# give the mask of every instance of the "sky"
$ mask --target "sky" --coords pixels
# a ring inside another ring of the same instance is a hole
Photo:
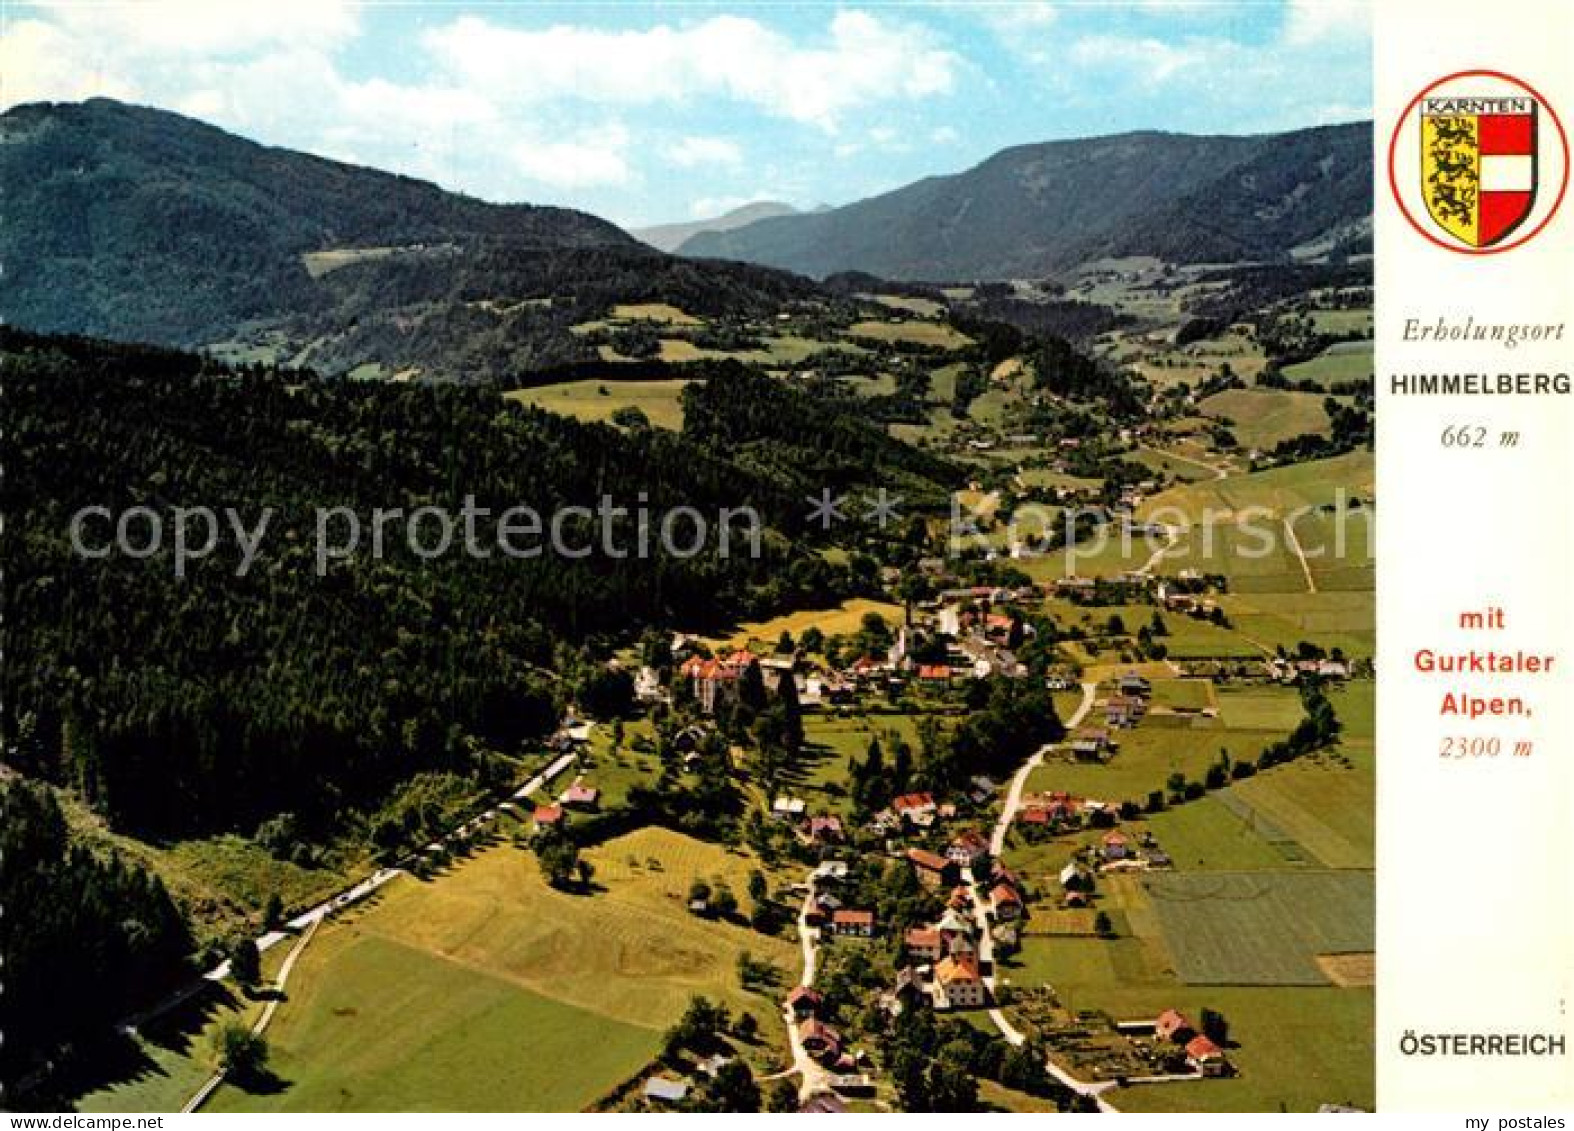
[[[125,4],[61,0],[0,5],[0,106],[105,96],[189,114],[255,140],[417,176],[489,200],[558,204],[582,208],[628,226],[708,217],[754,200],[779,200],[801,207],[847,203],[929,175],[961,171],[1010,145],[1146,128],[1201,133],[1259,133],[1371,116],[1370,12],[1365,0],[1172,0],[1125,4],[1114,0],[731,3],[349,2],[345,0],[138,0]]]

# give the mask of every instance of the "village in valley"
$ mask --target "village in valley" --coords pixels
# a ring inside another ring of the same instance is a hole
[[[1217,657],[1170,661],[1149,642],[1169,634],[1165,613],[1217,626],[1216,584],[1190,568],[1167,577],[1142,569],[1100,578],[1069,576],[1042,587],[954,586],[955,578],[933,577],[932,596],[897,610],[894,625],[866,611],[853,638],[828,641],[813,627],[796,641],[786,629],[772,648],[721,646],[680,634],[669,643],[670,684],[650,665],[640,668],[634,687],[646,706],[690,720],[670,738],[691,770],[704,758],[715,721],[754,696],[757,709],[786,704],[812,747],[816,731],[836,733],[851,719],[871,737],[863,757],[850,753],[851,786],[785,769],[773,778],[762,842],[781,844],[805,872],[775,893],[788,905],[805,956],[800,976],[781,997],[804,1110],[839,1110],[876,1101],[885,1089],[883,1041],[906,1017],[956,1017],[1045,1063],[1020,1084],[1073,1108],[1112,1109],[1113,1090],[1235,1077],[1239,1072],[1229,1015],[1192,986],[1147,1007],[1077,1007],[1070,994],[1025,976],[1024,949],[1036,960],[1063,938],[1078,947],[1129,947],[1131,896],[1151,877],[1177,875],[1163,816],[1274,764],[1225,751],[1195,779],[1176,769],[1135,797],[1119,776],[1099,792],[1100,772],[1120,762],[1124,745],[1219,721],[1218,699],[1306,704],[1307,718],[1321,717],[1330,689],[1346,695],[1353,669],[1369,677],[1371,664],[1315,649],[1223,662]],[[908,728],[915,720],[965,710],[971,688],[989,680],[1042,684],[1058,711],[1054,732],[1013,772],[972,775],[953,788],[917,788]],[[1038,637],[1065,638],[1040,611],[1048,600],[1089,615],[1112,606],[1146,605],[1152,614],[1136,650],[1081,663]],[[667,1071],[647,1079],[641,1095],[658,1106],[681,1101],[690,1084]],[[1334,744],[1331,731],[1276,755],[1286,761]],[[705,892],[688,904],[694,916],[714,914]],[[556,820],[560,808],[537,809],[536,822]],[[1188,831],[1174,849],[1189,853],[1195,833]]]
[[[129,1032],[149,1071],[80,1096],[85,1110],[309,1110],[441,1093],[448,1106],[620,1110],[1316,1110],[1372,1107],[1373,988],[1372,522],[1376,509],[1368,435],[1370,296],[1341,269],[1282,286],[1251,319],[1191,317],[1227,291],[1201,273],[1134,262],[1088,274],[1073,301],[1141,311],[1083,344],[1098,366],[995,342],[953,308],[981,300],[975,289],[859,294],[853,314],[823,306],[727,333],[795,336],[769,375],[921,421],[885,425],[892,439],[967,469],[954,498],[906,501],[894,524],[859,523],[816,552],[822,567],[854,580],[849,594],[718,630],[663,626],[558,660],[565,714],[549,740],[504,761],[491,789],[443,795],[419,779],[369,832],[375,856],[354,850],[302,864],[230,839],[151,857],[241,933],[254,922],[215,874],[261,875],[285,900],[257,941],[259,978],[288,992],[267,1030],[273,1088],[212,1076],[200,1051],[212,1033],[261,1018],[261,998],[229,991],[241,942],[196,999],[178,999]],[[681,425],[687,380],[536,387],[507,396],[630,431]],[[598,328],[615,368],[621,336],[655,335],[665,356],[718,329],[671,306],[620,307]],[[1065,299],[1026,283],[997,301],[1058,310]],[[502,1047],[529,1069],[501,1076],[472,1069]],[[1055,392],[1061,364],[1076,366],[1091,389]],[[380,1003],[391,978],[418,1010]]]

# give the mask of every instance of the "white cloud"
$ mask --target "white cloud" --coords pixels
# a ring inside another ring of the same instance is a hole
[[[960,133],[951,126],[940,126],[930,132],[930,141],[935,144],[942,145],[954,144],[960,140]]]
[[[61,31],[56,25],[39,19],[11,22],[0,39],[0,107],[35,101],[74,101],[99,96],[134,100],[140,89],[111,66],[106,52]]]
[[[1290,0],[1285,21],[1284,40],[1291,45],[1304,46],[1335,40],[1354,41],[1369,38],[1371,33],[1372,11],[1369,0]]]
[[[135,3],[84,4],[77,0],[47,0],[38,7],[49,12],[54,23],[69,32],[113,44],[124,52],[230,55],[268,47],[308,43],[323,47],[343,42],[358,33],[359,21],[358,7],[347,0],[271,0],[267,3],[218,3],[213,0],[139,0]]]
[[[1071,48],[1071,57],[1078,65],[1121,69],[1130,72],[1149,85],[1161,85],[1183,71],[1196,67],[1208,58],[1210,45],[1200,41],[1175,44],[1150,37],[1142,38],[1096,35],[1079,39]],[[1216,41],[1211,45],[1216,49],[1227,49],[1229,45],[1222,41]]]
[[[725,138],[701,136],[689,136],[683,138],[667,151],[666,156],[671,163],[683,168],[692,168],[702,166],[736,167],[743,162],[743,151],[738,144]]]
[[[1046,2],[996,2],[989,0],[982,2],[968,2],[964,1],[960,7],[975,11],[985,23],[999,34],[1010,35],[1043,31],[1056,22],[1059,13],[1054,5]]]
[[[804,45],[751,19],[726,14],[681,27],[663,25],[640,31],[610,31],[563,25],[539,31],[504,28],[472,15],[424,33],[423,42],[454,84],[485,90],[512,106],[571,100],[632,105],[681,102],[704,97],[740,101],[781,117],[834,129],[841,114],[853,107],[895,98],[917,98],[949,92],[959,65],[958,57],[938,45],[930,31],[915,25],[894,23],[856,10],[836,13],[820,43]]]
[[[560,188],[577,188],[627,184],[633,177],[626,155],[630,134],[621,124],[610,124],[600,128],[582,132],[575,141],[528,140],[516,143],[508,152],[515,166],[533,180]]]

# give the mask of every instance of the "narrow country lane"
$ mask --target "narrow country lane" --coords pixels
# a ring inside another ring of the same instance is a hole
[[[990,854],[997,858],[1002,854],[1006,836],[1020,806],[1025,785],[1033,770],[1041,765],[1043,756],[1056,745],[1051,743],[1040,748],[1021,766],[1011,781],[1001,815],[991,835],[990,842]],[[1081,683],[1082,699],[1070,718],[1064,721],[1065,730],[1069,732],[1079,726],[1093,706],[1097,685],[1090,683]]]
[[[323,913],[312,919],[282,964],[275,981],[272,994],[258,1019],[251,1028],[253,1036],[261,1036],[269,1026],[280,1004],[285,998],[285,992],[289,977],[298,959],[315,934],[327,913]],[[211,1076],[183,1107],[180,1114],[188,1114],[197,1111],[223,1082],[227,1072],[221,1068]]]
[[[446,845],[468,837],[479,828],[497,818],[495,810],[489,810],[462,823],[436,841],[390,866],[381,868],[351,887],[289,920],[286,928],[267,931],[254,940],[260,954],[296,934],[313,931],[321,921],[362,901],[398,876],[421,856],[439,851]],[[224,981],[230,974],[230,962],[226,959],[162,1001],[124,1020],[119,1027],[124,1035],[135,1036],[140,1026],[185,1002],[212,984]],[[512,795],[512,800],[528,799],[575,761],[576,754],[568,753],[560,756],[529,780]]]
[[[791,1007],[783,1005],[783,1014],[794,1062],[793,1071],[801,1076],[799,1094],[801,1102],[819,1093],[829,1091],[828,1074],[809,1054],[802,1044]],[[797,926],[802,952],[803,967],[798,986],[811,987],[816,973],[818,950],[816,929],[808,923],[808,914],[813,905],[813,884],[798,911]]]
[[[1020,805],[1027,780],[1055,744],[1047,744],[1027,760],[1014,776],[999,818],[990,838],[991,856],[998,860],[1003,852],[1006,837]],[[979,934],[978,951],[981,966],[989,971],[983,978],[991,1000],[996,1000],[993,941],[990,933],[984,898],[973,870],[967,867],[962,874],[971,898],[975,923]],[[1113,1082],[1090,1083],[1079,1079],[1050,1059],[1046,1057],[1046,1070],[1060,1083],[1081,1095],[1094,1097],[1101,1112],[1117,1112],[1101,1094],[1114,1086]],[[1081,685],[1082,700],[1064,726],[1068,732],[1079,726],[1095,704],[1096,684],[1084,681]],[[992,1006],[988,1011],[990,1019],[1005,1040],[1013,1046],[1021,1046],[1026,1037],[1010,1023],[1000,1008]]]

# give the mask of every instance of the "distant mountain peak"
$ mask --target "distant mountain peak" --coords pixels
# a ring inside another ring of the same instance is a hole
[[[1030,277],[1062,273],[1084,262],[1105,257],[1150,256],[1178,263],[1288,258],[1294,250],[1326,243],[1331,254],[1368,249],[1371,207],[1371,122],[1358,122],[1275,134],[1198,136],[1151,130],[1012,146],[959,173],[928,177],[887,193],[830,210],[764,219],[733,230],[700,232],[679,245],[680,254],[757,262],[819,277],[859,270],[888,278],[933,281]]]
[[[705,232],[728,232],[764,219],[797,214],[798,210],[789,204],[776,201],[760,200],[748,203],[711,218],[692,221],[669,223],[631,230],[631,234],[646,244],[666,252],[676,251],[686,240]]]

